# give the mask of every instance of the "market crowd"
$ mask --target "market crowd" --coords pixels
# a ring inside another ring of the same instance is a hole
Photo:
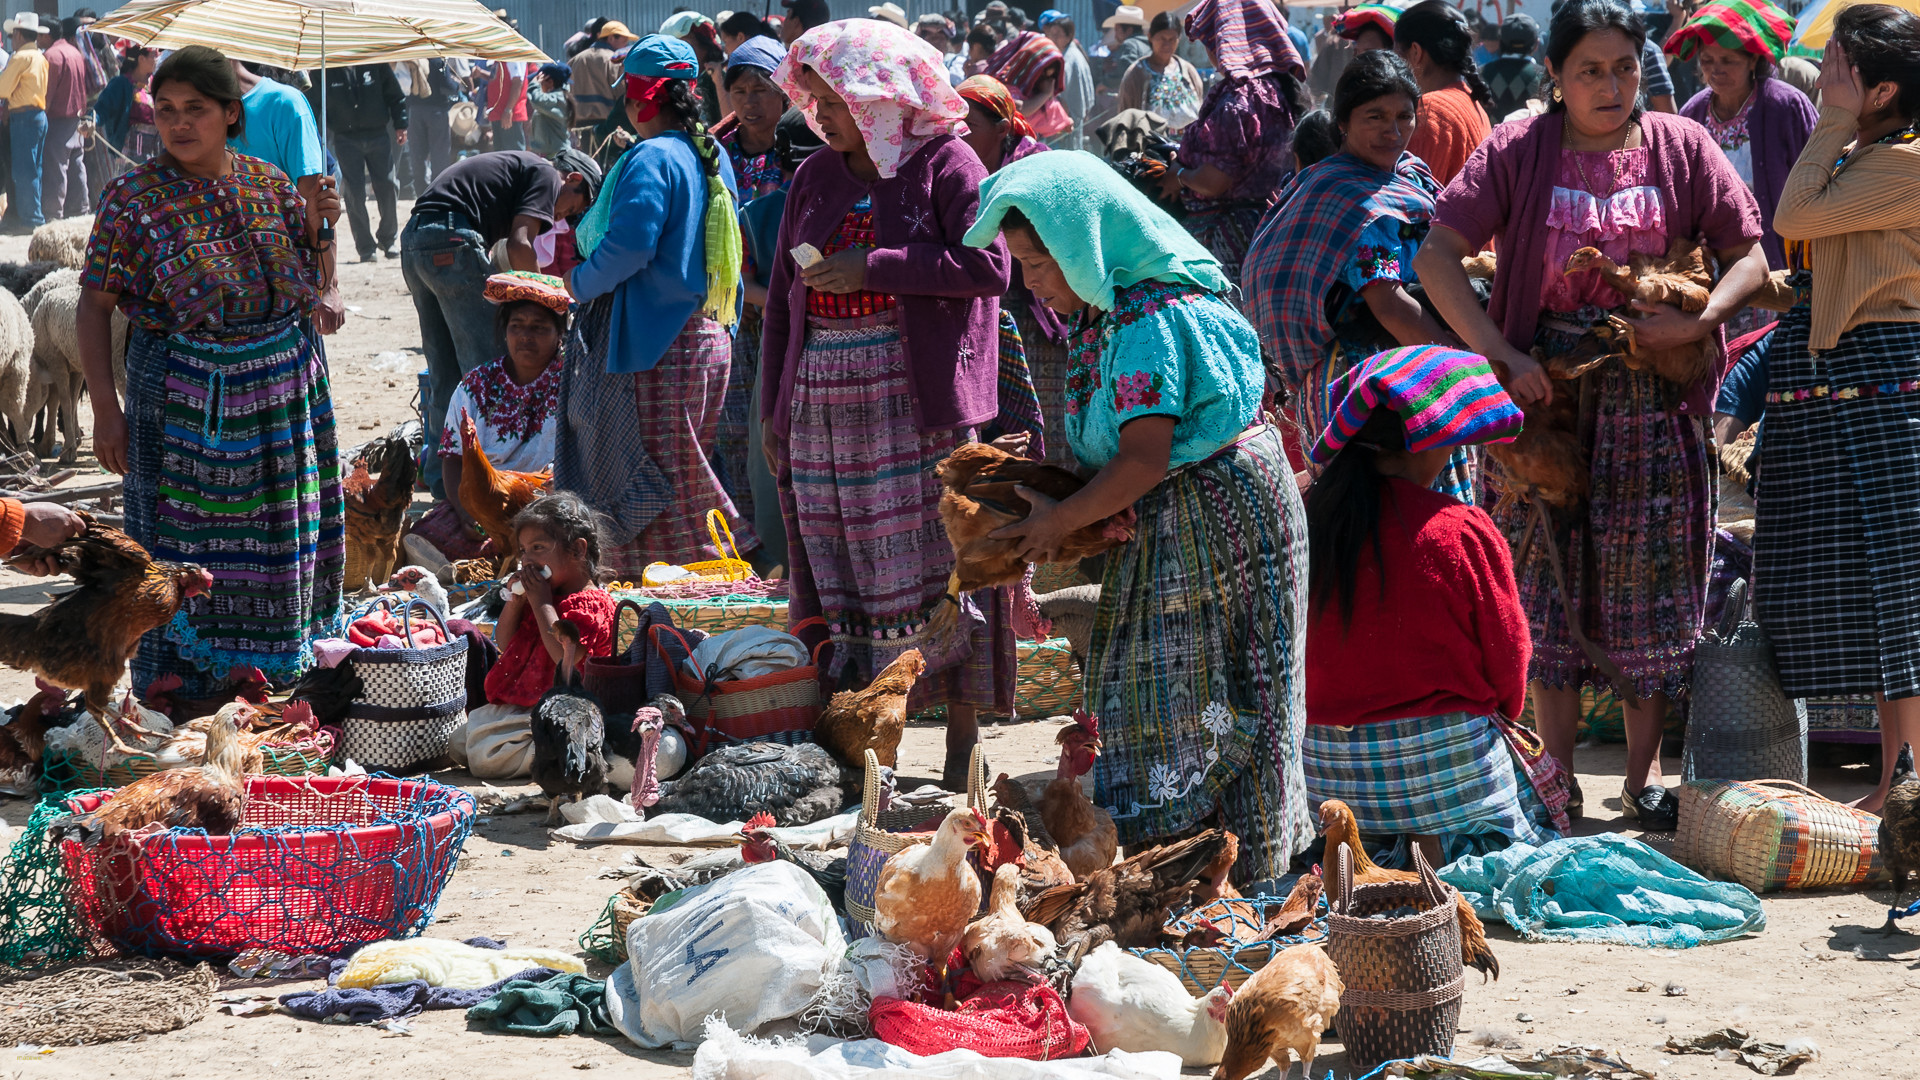
[[[795,627],[831,643],[821,669],[829,688],[861,685],[908,648],[926,659],[911,708],[945,708],[949,785],[962,777],[980,717],[1014,710],[1014,590],[979,590],[939,619],[953,565],[934,466],[969,439],[1078,469],[1086,485],[999,534],[1045,564],[1076,530],[1131,510],[1132,538],[1105,554],[1084,690],[1103,740],[1093,787],[1131,846],[1223,821],[1242,838],[1236,881],[1275,879],[1314,836],[1311,804],[1344,799],[1367,833],[1404,836],[1445,858],[1566,833],[1585,805],[1571,774],[1585,688],[1621,692],[1628,753],[1620,800],[1643,829],[1674,827],[1661,735],[1688,695],[1694,650],[1731,574],[1749,578],[1789,696],[1873,698],[1888,776],[1898,748],[1920,734],[1920,104],[1920,17],[1880,4],[1846,8],[1819,63],[1788,55],[1793,19],[1761,0],[1709,0],[1657,28],[1620,0],[1560,0],[1545,27],[1521,14],[1489,27],[1441,1],[1351,8],[1307,33],[1276,0],[1200,0],[1181,19],[1124,6],[1097,28],[992,2],[976,18],[784,0],[782,17],[678,12],[654,33],[595,18],[547,65],[436,60],[326,71],[329,145],[316,137],[317,78],[242,66],[200,46],[163,56],[24,14],[6,23],[14,49],[0,77],[19,226],[97,206],[79,328],[103,465],[126,476],[128,529],[158,552],[207,565],[216,586],[142,650],[135,682],[169,670],[203,682],[241,661],[291,680],[342,618],[341,477],[323,343],[344,314],[322,225],[344,213],[358,257],[399,259],[426,352],[424,481],[438,501],[408,543],[449,560],[493,551],[459,494],[464,439],[504,470],[554,469],[555,494],[521,523],[524,554],[552,571],[501,617],[500,706],[527,706],[551,680],[562,616],[604,654],[614,609],[601,584],[719,555],[705,521],[717,509],[756,568],[785,576]],[[1582,248],[1635,268],[1682,244],[1704,247],[1713,281],[1700,305],[1631,303],[1595,269],[1565,270]],[[1586,492],[1569,506],[1534,499],[1496,450],[1553,416],[1569,416]],[[1711,371],[1682,386],[1611,354],[1570,379],[1554,363],[1624,316],[1641,349],[1707,348]],[[1755,526],[1744,543],[1717,529],[1718,446],[1756,424]],[[110,312],[132,320],[124,398],[111,392]]]

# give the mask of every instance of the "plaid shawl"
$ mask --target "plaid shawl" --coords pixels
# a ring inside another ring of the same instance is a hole
[[[1706,45],[1711,44],[1765,58],[1771,63],[1778,63],[1785,54],[1796,25],[1795,18],[1766,0],[1717,0],[1707,4],[1668,38],[1664,51],[1682,60],[1690,60]]]
[[[1030,31],[1024,31],[1012,36],[997,49],[987,62],[985,74],[995,77],[1022,100],[1032,97],[1049,75],[1058,81],[1064,71],[1064,55],[1046,35]]]
[[[1383,216],[1414,223],[1432,218],[1438,186],[1422,161],[1405,153],[1390,176],[1343,152],[1310,166],[1284,187],[1243,261],[1241,286],[1249,304],[1247,311],[1289,385],[1297,387],[1323,362],[1334,331],[1325,308],[1326,296],[1342,265],[1354,256],[1357,237],[1365,227]]]
[[[628,543],[674,505],[672,484],[641,444],[634,374],[608,374],[605,361],[613,293],[585,304],[565,342],[554,458],[554,490],[575,491],[607,519],[601,542],[608,549]]]
[[[1298,79],[1306,78],[1305,68],[1287,33],[1285,19],[1270,0],[1201,0],[1187,15],[1184,26],[1187,36],[1211,50],[1220,68],[1229,79],[1249,79],[1273,72],[1288,72]]]

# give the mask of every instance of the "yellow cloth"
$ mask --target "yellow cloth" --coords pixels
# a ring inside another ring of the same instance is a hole
[[[49,66],[43,54],[35,46],[23,46],[11,55],[4,69],[0,71],[0,95],[12,109],[35,108],[44,110],[46,104]]]
[[[1840,109],[1822,108],[1816,126],[1789,177],[1774,216],[1774,228],[1786,240],[1808,241],[1813,272],[1812,320],[1809,347],[1815,350],[1833,349],[1842,334],[1862,324],[1876,322],[1920,322],[1920,143],[1877,144],[1859,148],[1836,175],[1832,166],[1858,134],[1854,117]]]
[[[365,988],[419,979],[439,988],[477,989],[531,968],[543,967],[570,973],[585,973],[584,963],[572,954],[554,949],[524,947],[501,950],[483,949],[447,939],[418,938],[404,941],[382,941],[367,945],[353,956],[337,982],[340,988]]]

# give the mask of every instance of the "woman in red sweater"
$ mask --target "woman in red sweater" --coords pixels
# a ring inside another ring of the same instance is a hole
[[[1309,456],[1325,468],[1307,495],[1310,576],[1304,764],[1310,803],[1339,798],[1350,806],[1365,834],[1405,834],[1422,844],[1434,865],[1514,841],[1541,844],[1566,830],[1564,781],[1549,781],[1540,742],[1510,720],[1524,707],[1530,640],[1506,542],[1486,512],[1428,489],[1455,447],[1513,439],[1521,418],[1482,357],[1437,346],[1417,346],[1377,354],[1351,370],[1334,392],[1341,405]]]

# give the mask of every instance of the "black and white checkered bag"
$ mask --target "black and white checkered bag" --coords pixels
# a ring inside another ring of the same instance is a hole
[[[369,769],[398,773],[446,755],[450,735],[465,722],[468,639],[449,635],[449,643],[427,648],[389,649],[359,648],[349,658],[365,688],[351,705],[344,723],[344,755]],[[417,598],[400,608],[404,623],[416,607],[434,618],[445,632],[444,621]],[[391,605],[389,598],[382,598],[375,606]]]

